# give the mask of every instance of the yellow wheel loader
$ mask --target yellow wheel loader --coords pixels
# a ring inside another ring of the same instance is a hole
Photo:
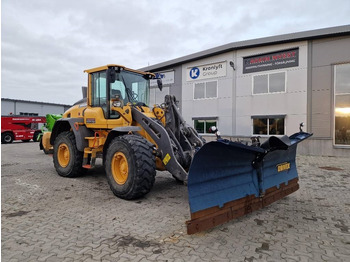
[[[187,221],[188,234],[192,234],[221,224],[267,205],[293,192],[298,189],[298,177],[295,164],[296,144],[312,135],[301,131],[289,137],[272,137],[262,144],[254,142],[250,144],[225,140],[218,137],[217,141],[206,143],[193,128],[187,125],[179,112],[175,96],[167,95],[163,104],[149,107],[150,80],[155,78],[154,74],[131,69],[114,64],[86,70],[88,77],[87,98],[66,111],[61,119],[57,120],[51,132],[46,134],[44,147],[53,148],[53,161],[57,173],[64,177],[77,177],[95,166],[96,158],[102,158],[109,186],[116,196],[128,200],[142,197],[150,191],[155,181],[156,170],[168,170],[176,180],[184,182],[188,188],[191,220]],[[162,88],[161,80],[158,80],[158,88]]]

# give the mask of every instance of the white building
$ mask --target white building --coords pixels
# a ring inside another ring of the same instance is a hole
[[[62,114],[72,106],[70,105],[58,104],[52,103],[40,102],[21,100],[15,99],[1,98],[1,115],[14,115],[37,116],[44,116],[47,114]]]
[[[314,134],[312,138],[301,144],[300,152],[309,154],[341,156],[350,156],[350,25],[283,35],[232,43],[140,69],[157,73],[163,78],[164,88],[161,93],[154,85],[151,90],[151,104],[162,103],[166,94],[171,94],[177,97],[183,117],[203,135],[208,135],[208,128],[212,125],[216,125],[224,136],[233,138],[250,136],[289,135],[299,131],[299,123],[304,122],[306,131]]]

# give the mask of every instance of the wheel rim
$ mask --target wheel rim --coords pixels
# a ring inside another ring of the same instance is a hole
[[[61,167],[67,167],[69,163],[70,159],[70,153],[69,148],[67,144],[63,143],[64,144],[60,144],[58,148],[58,154],[57,152],[58,161]]]
[[[127,159],[123,153],[122,152],[118,152],[113,155],[111,166],[113,177],[117,184],[122,185],[127,181],[128,177],[128,164]]]
[[[10,135],[6,135],[4,139],[6,141],[4,142],[8,142],[7,143],[11,141],[11,139],[12,139]]]

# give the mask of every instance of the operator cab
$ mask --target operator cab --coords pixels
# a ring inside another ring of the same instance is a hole
[[[112,110],[112,107],[123,107],[129,103],[132,105],[140,105],[144,106],[149,105],[150,91],[150,79],[155,78],[154,74],[130,69],[117,65],[107,65],[107,66],[84,71],[89,73],[89,79],[91,88],[90,93],[89,105],[93,107],[98,107],[102,108],[106,119],[120,118],[118,113]]]

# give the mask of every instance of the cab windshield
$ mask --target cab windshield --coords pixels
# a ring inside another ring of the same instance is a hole
[[[91,105],[94,107],[101,107],[103,111],[106,118],[118,118],[119,116],[115,114],[115,111],[112,111],[111,107],[112,101],[118,100],[121,107],[128,104],[127,103],[135,104],[139,104],[141,103],[147,105],[149,104],[149,81],[144,75],[124,70],[116,73],[116,78],[115,82],[111,83],[107,83],[106,71],[95,72],[91,74],[91,83],[92,93]]]
[[[145,79],[143,75],[135,73],[128,71],[122,71],[116,74],[116,80],[114,83],[110,83],[110,98],[112,99],[117,96],[125,105],[129,102],[133,104],[139,103],[143,103],[147,105],[149,104],[149,80]]]

